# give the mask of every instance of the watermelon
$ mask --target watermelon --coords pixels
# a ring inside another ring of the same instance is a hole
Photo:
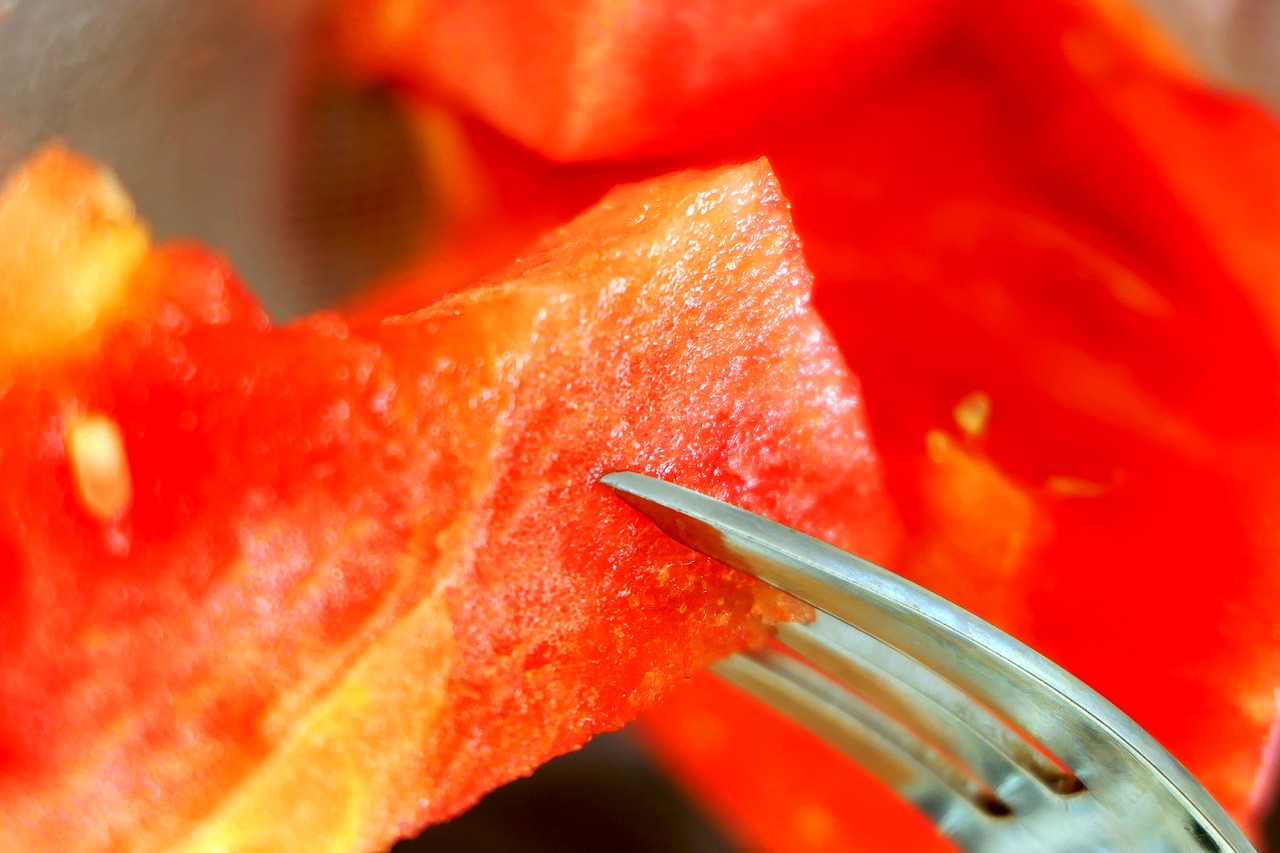
[[[1059,0],[1049,5],[989,0],[971,7],[939,43],[889,80],[773,114],[773,126],[691,152],[675,162],[702,166],[767,154],[789,199],[816,281],[815,302],[865,386],[869,416],[910,541],[894,567],[1012,631],[1083,677],[1152,730],[1246,826],[1267,803],[1267,771],[1277,720],[1280,614],[1280,397],[1276,246],[1280,244],[1280,127],[1254,103],[1205,88],[1148,28],[1116,5]],[[733,707],[713,686],[692,686],[647,723],[671,761],[753,849],[846,849],[860,838],[888,849],[929,849],[940,844],[922,823],[905,820],[866,776],[769,717]],[[589,180],[587,170],[549,163],[510,144],[504,152],[475,132],[468,174],[505,175],[518,163],[532,174],[513,185],[540,188],[526,202],[530,222],[570,201],[551,180]],[[504,235],[519,229],[506,214],[491,219]],[[502,109],[496,96],[476,111],[488,117]],[[536,143],[542,156],[562,157],[555,145]],[[409,275],[397,296],[405,300],[416,286]],[[792,768],[780,776],[776,761],[786,752]]]
[[[769,0],[568,0],[447,0],[340,0],[331,11],[327,46],[357,79],[386,82],[416,97],[443,99],[481,117],[523,143],[561,160],[614,159],[683,151],[774,120],[776,113],[835,89],[869,85],[932,41],[952,14],[953,0]]]
[[[490,789],[632,717],[672,683],[726,652],[763,643],[770,623],[804,614],[792,601],[671,543],[594,481],[609,468],[642,470],[734,501],[857,550],[887,558],[897,535],[854,382],[808,302],[810,281],[777,184],[764,162],[622,188],[487,285],[385,321],[325,314],[274,327],[220,258],[193,245],[151,246],[124,197],[102,172],[55,148],[36,159],[0,194],[0,304],[5,308],[0,458],[0,848],[30,850],[280,850],[303,844],[333,851],[370,850],[465,808]],[[56,344],[24,331],[30,323],[57,330]]]

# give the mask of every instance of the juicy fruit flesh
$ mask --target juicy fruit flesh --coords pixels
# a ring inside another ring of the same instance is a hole
[[[464,808],[489,789],[635,715],[671,683],[729,650],[765,641],[767,624],[799,614],[792,603],[669,542],[593,482],[607,468],[635,468],[706,490],[870,554],[885,554],[894,535],[853,382],[808,302],[808,280],[778,187],[763,163],[622,189],[491,284],[389,322],[325,315],[273,329],[224,265],[198,248],[168,247],[148,254],[127,285],[155,297],[147,312],[102,325],[100,348],[18,365],[0,403],[7,429],[0,442],[6,476],[0,483],[0,660],[0,841],[19,850],[278,849],[286,840],[319,836],[333,850],[371,849]]]

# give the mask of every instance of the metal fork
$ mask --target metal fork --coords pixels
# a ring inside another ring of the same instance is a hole
[[[1154,739],[1103,697],[1051,661],[952,603],[876,565],[785,526],[673,484],[631,472],[611,472],[600,480],[675,540],[799,597],[819,611],[814,623],[780,625],[776,638],[812,665],[775,650],[736,655],[717,665],[715,672],[769,703],[849,754],[923,812],[945,836],[970,853],[1009,853],[1115,851],[1256,853],[1248,840],[1202,786]]]

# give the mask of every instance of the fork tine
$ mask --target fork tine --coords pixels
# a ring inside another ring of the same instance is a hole
[[[1177,823],[1177,846],[1165,849],[1209,851],[1253,851],[1245,836],[1196,780],[1151,737],[1106,700],[1064,670],[1002,632],[947,601],[875,565],[787,527],[678,486],[631,472],[610,472],[600,480],[677,541],[761,579],[874,636],[929,667],[1024,732],[1034,732],[1039,743],[1077,775],[1095,801],[1113,814],[1119,823],[1150,823],[1157,835],[1162,826]]]
[[[736,654],[711,667],[717,675],[781,711],[845,753],[927,815],[941,829],[992,819],[984,804],[990,801],[991,793],[960,772],[944,755],[853,693],[805,665],[775,651]]]
[[[785,624],[778,626],[777,639],[853,689],[870,702],[958,759],[989,787],[997,800],[1017,812],[1041,806],[1045,799],[1070,788],[1071,778],[1064,770],[966,694],[928,668],[859,629],[820,612],[812,624]]]

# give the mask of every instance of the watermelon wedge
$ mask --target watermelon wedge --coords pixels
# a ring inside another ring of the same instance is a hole
[[[0,248],[5,329],[57,319],[53,300],[77,301],[83,270],[95,271],[95,309],[69,319],[56,348],[6,337],[0,391],[0,750],[0,847],[34,851],[380,849],[396,838],[462,810],[491,788],[630,719],[672,683],[727,651],[764,642],[770,622],[801,615],[794,603],[671,544],[594,482],[611,467],[644,470],[732,500],[862,552],[886,557],[895,535],[855,384],[809,304],[809,279],[777,184],[764,162],[622,188],[489,284],[387,322],[323,315],[274,328],[221,260],[194,246],[150,248],[125,199],[97,169],[54,149],[34,161],[0,194],[0,232],[20,238]],[[62,282],[32,302],[35,285]]]

